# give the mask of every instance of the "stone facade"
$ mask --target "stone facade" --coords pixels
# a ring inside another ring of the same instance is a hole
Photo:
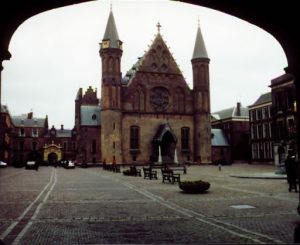
[[[163,162],[174,162],[175,148],[179,161],[196,161],[200,163],[211,163],[211,137],[210,114],[209,65],[209,61],[200,29],[198,29],[192,62],[194,89],[190,89],[160,33],[160,27],[158,23],[158,32],[148,50],[126,74],[123,79],[120,68],[122,53],[122,42],[119,38],[113,14],[111,10],[103,39],[100,45],[100,54],[102,62],[101,109],[101,148],[102,160],[109,162],[115,161],[124,163],[141,162],[157,162],[161,152]]]

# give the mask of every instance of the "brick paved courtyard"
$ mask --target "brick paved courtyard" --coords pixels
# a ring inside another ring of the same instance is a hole
[[[185,194],[180,191],[177,185],[162,183],[160,174],[158,180],[146,180],[141,177],[130,177],[117,173],[105,171],[100,168],[79,168],[66,170],[62,168],[40,167],[39,171],[10,168],[0,169],[0,237],[7,244],[163,244],[243,243],[292,243],[295,228],[300,218],[295,210],[298,204],[298,193],[289,193],[286,180],[282,179],[258,179],[229,177],[234,175],[270,173],[274,170],[272,166],[239,165],[223,166],[220,172],[216,166],[189,166],[187,175],[182,175],[182,179],[202,179],[211,183],[211,188],[207,194]]]

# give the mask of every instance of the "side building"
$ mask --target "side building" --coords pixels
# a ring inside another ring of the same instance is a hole
[[[48,131],[48,117],[42,118],[37,118],[33,116],[33,112],[18,116],[12,116],[12,120],[14,125],[14,137],[12,145],[13,151],[12,161],[14,166],[19,167],[23,167],[28,160],[36,160],[40,162],[43,160],[43,156],[44,138]]]
[[[93,90],[91,85],[83,95],[82,88],[79,89],[75,100],[75,126],[77,147],[76,154],[76,162],[85,164],[98,163],[102,161],[101,154],[101,126],[100,107],[99,100],[97,97],[97,90]]]
[[[225,134],[229,144],[231,148],[231,159],[232,163],[237,162],[248,162],[250,159],[249,133],[249,113],[248,108],[244,107],[238,102],[236,106],[231,108],[226,109],[216,112],[212,113],[212,128],[217,128],[222,129]]]
[[[53,125],[49,131],[48,122],[48,116],[42,118],[34,117],[32,112],[19,116],[12,116],[13,129],[12,132],[12,139],[10,144],[11,150],[11,158],[9,163],[17,167],[23,167],[27,161],[37,161],[41,164],[53,164],[61,160],[67,159],[68,160],[74,160],[76,153],[76,143],[75,130],[64,129],[62,124],[60,129],[57,130]]]
[[[296,97],[296,91],[294,83],[295,79],[292,74],[286,73],[272,80],[271,79],[272,103],[273,118],[274,128],[274,157],[276,169],[277,172],[281,172],[283,167],[287,152],[290,149],[297,153],[298,149],[296,137],[296,124],[297,126],[296,117],[297,110]]]
[[[273,129],[272,104],[272,98],[271,91],[267,93],[263,94],[257,99],[253,105],[249,106],[250,130],[251,159],[251,163],[266,163],[273,164],[274,160],[273,151],[274,144]]]
[[[218,128],[213,128],[211,129],[212,137],[212,163],[215,164],[221,163],[222,164],[231,164],[232,160],[231,159],[231,149],[230,144],[229,144],[227,139],[223,130]]]
[[[13,150],[12,147],[12,143],[14,135],[13,133],[14,131],[14,126],[7,106],[3,105],[1,105],[0,112],[0,160],[9,163],[11,162]]]
[[[73,129],[65,129],[63,124],[59,129],[56,129],[53,125],[50,130],[48,130],[43,139],[44,140],[43,151],[43,162],[46,164],[50,164],[50,165],[54,164],[58,161],[63,160],[70,160],[74,161],[76,158],[76,148],[77,144],[76,139],[76,131]]]

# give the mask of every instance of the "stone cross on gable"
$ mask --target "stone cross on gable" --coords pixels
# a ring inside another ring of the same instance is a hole
[[[158,33],[160,33],[160,31],[161,25],[159,21],[156,26],[157,26]]]

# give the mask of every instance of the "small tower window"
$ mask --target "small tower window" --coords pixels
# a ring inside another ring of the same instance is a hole
[[[189,135],[190,129],[188,127],[184,127],[182,128],[181,129],[181,146],[182,150],[188,150],[189,148]]]
[[[140,128],[137,126],[131,126],[130,129],[130,149],[139,149],[139,140]]]

